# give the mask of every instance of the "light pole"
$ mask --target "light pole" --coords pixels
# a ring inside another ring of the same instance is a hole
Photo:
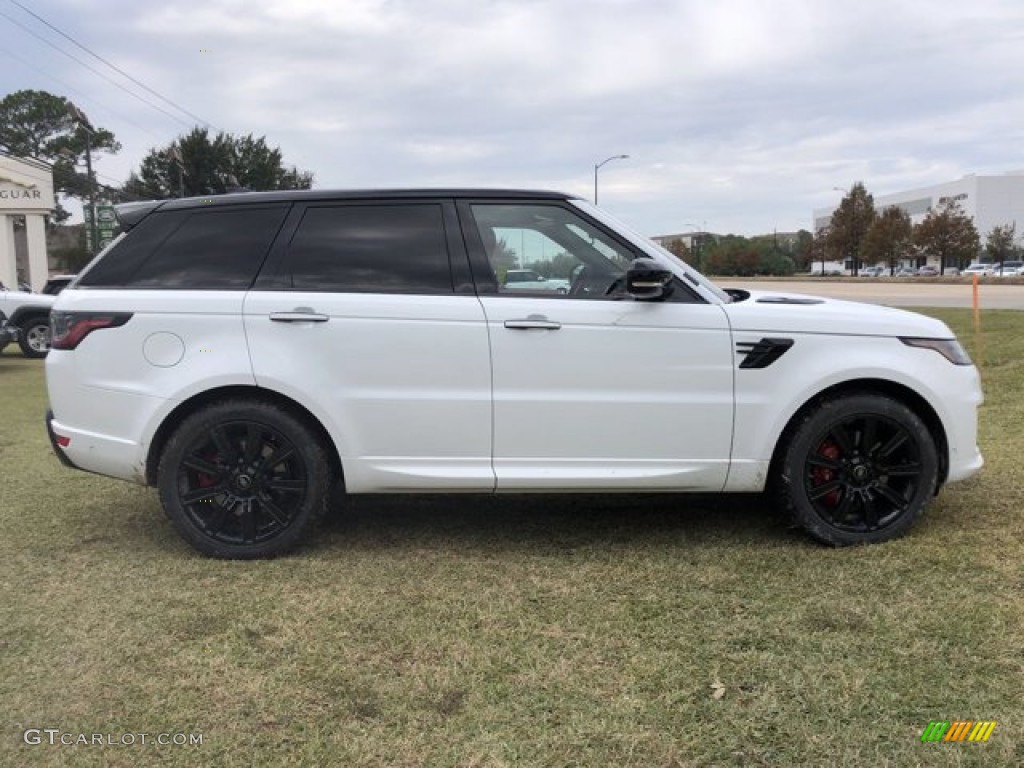
[[[95,254],[97,243],[95,187],[91,161],[91,138],[94,131],[88,118],[78,107],[72,104],[70,108],[71,115],[85,132],[86,140],[86,154],[87,188],[89,204],[89,215],[87,224],[90,242],[88,248],[90,255]]]
[[[609,157],[594,166],[594,203],[596,206],[598,199],[598,172],[601,167],[610,162],[616,160],[629,158],[629,154],[621,154]]]

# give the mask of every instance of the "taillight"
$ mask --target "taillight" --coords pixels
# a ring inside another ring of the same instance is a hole
[[[87,335],[97,330],[122,326],[131,318],[132,313],[71,312],[51,311],[50,317],[51,335],[50,345],[52,349],[71,350],[76,348]]]

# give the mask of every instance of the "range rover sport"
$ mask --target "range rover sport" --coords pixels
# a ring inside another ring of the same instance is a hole
[[[947,326],[929,317],[890,308],[771,292],[723,291],[679,259],[581,199],[548,191],[443,190],[251,193],[118,206],[122,234],[56,299],[46,371],[50,408],[45,419],[55,453],[68,466],[157,487],[165,513],[186,540],[205,554],[229,558],[269,557],[284,552],[312,532],[336,485],[348,494],[422,492],[769,492],[813,537],[834,546],[881,541],[905,533],[943,484],[969,477],[983,465],[976,443],[977,408],[982,398],[977,371]],[[572,267],[567,291],[519,291],[497,278],[509,268],[529,268],[540,254],[563,254]]]

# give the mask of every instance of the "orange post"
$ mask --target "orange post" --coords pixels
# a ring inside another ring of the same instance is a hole
[[[980,313],[979,286],[979,275],[976,273],[972,275],[972,296],[975,356],[979,370],[983,367],[984,359],[983,339],[981,334]]]

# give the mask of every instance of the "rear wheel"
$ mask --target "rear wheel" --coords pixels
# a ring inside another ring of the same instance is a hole
[[[283,409],[268,403],[235,400],[215,403],[186,418],[166,444],[158,466],[158,484],[163,508],[180,534],[198,550],[210,556],[232,559],[274,557],[293,547],[315,527],[324,514],[332,481],[328,459],[318,436],[308,426]]]
[[[47,316],[38,316],[21,323],[18,343],[24,355],[30,358],[41,358],[46,356],[50,348],[50,331],[49,320]]]
[[[781,460],[776,486],[782,504],[815,539],[837,546],[884,541],[901,535],[912,525],[934,493],[938,480],[938,457],[934,439],[923,421],[904,404],[884,396],[866,393],[825,400],[803,417],[792,433]]]

